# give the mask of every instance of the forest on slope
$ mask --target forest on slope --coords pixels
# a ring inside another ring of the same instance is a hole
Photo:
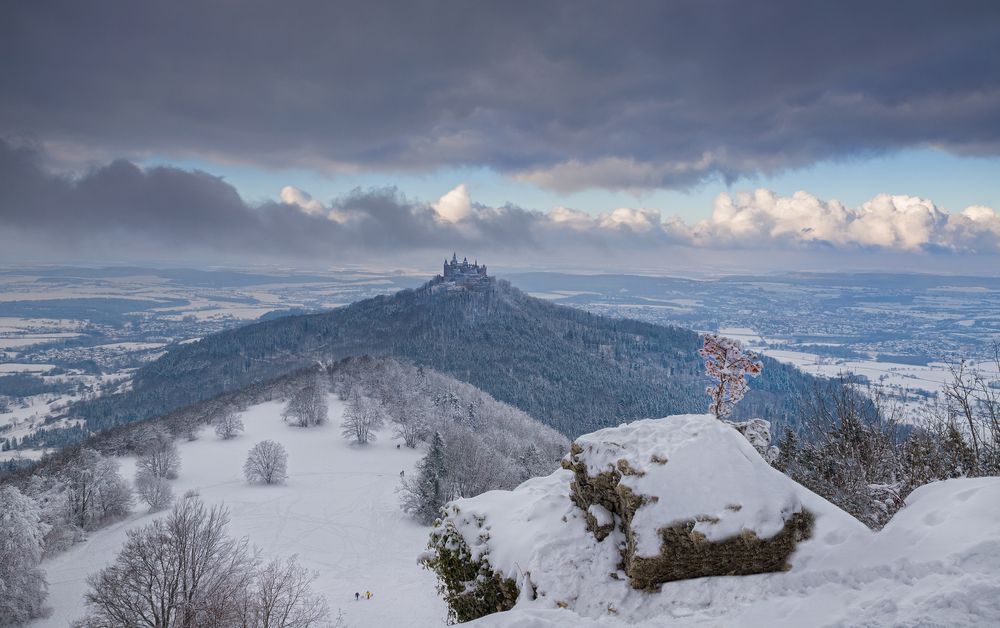
[[[268,320],[220,333],[177,347],[137,372],[129,391],[82,403],[72,411],[94,431],[156,415],[312,364],[363,355],[397,357],[447,373],[519,408],[570,437],[627,420],[706,410],[706,379],[697,350],[701,343],[698,333],[680,328],[604,317],[530,297],[503,281],[493,281],[476,289],[453,289],[433,281],[420,288],[368,299],[329,312]],[[792,424],[813,391],[815,378],[765,357],[765,368],[738,410],[738,417],[759,416],[781,426]]]

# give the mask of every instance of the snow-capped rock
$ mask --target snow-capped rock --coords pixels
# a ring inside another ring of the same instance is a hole
[[[800,542],[790,561],[793,568],[803,559],[821,560],[825,552],[852,536],[870,534],[859,522],[771,468],[739,432],[708,415],[682,415],[606,429],[578,438],[563,470],[546,477],[529,480],[513,491],[494,491],[452,503],[432,537],[432,551],[424,557],[425,563],[434,568],[434,557],[444,551],[465,553],[473,567],[466,572],[469,580],[454,579],[450,590],[466,604],[488,573],[517,586],[516,607],[569,608],[583,616],[596,617],[622,613],[642,617],[652,601],[662,604],[660,596],[635,589],[623,556],[661,557],[662,529],[681,524],[709,545],[737,537],[766,540],[781,534],[798,513],[810,513],[813,536]],[[607,499],[579,499],[581,473],[588,478],[616,477],[607,483]],[[637,502],[630,521],[624,521],[612,493]],[[617,523],[608,528],[608,515]],[[728,566],[722,573],[739,572]]]
[[[623,568],[634,588],[648,588],[668,581],[714,575],[738,575],[783,570],[796,544],[810,535],[814,516],[802,506],[798,484],[768,465],[748,439],[730,425],[709,415],[684,415],[655,420],[643,420],[581,436],[573,443],[564,467],[574,472],[570,498],[584,511],[596,505],[613,513],[627,539],[623,554]],[[607,528],[596,528],[588,518],[592,530],[600,538]]]

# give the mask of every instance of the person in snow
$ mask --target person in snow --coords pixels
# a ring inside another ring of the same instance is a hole
[[[357,602],[360,598],[360,593],[358,592],[355,593],[356,600]]]
[[[366,597],[369,601],[372,597],[372,592],[370,591],[366,591]]]

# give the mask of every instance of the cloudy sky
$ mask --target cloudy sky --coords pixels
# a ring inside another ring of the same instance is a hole
[[[431,265],[453,250],[508,266],[545,264],[588,270],[790,269],[857,268],[1000,273],[1000,2],[754,2],[706,0],[638,2],[464,2],[65,1],[7,2],[0,28],[0,260],[41,262],[278,263],[306,266],[365,264]]]

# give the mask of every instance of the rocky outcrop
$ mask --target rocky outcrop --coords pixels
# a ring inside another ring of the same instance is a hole
[[[772,463],[777,457],[779,453],[778,448],[771,445],[771,426],[770,422],[759,418],[754,418],[743,422],[738,422],[726,421],[725,423],[731,426],[744,436],[768,463]]]
[[[450,503],[432,532],[430,545],[420,562],[437,573],[440,591],[448,603],[454,620],[463,621],[513,607],[568,608],[593,618],[644,606],[659,598],[648,593],[653,589],[672,587],[686,591],[694,578],[782,571],[818,558],[850,537],[869,533],[860,523],[772,468],[744,436],[730,425],[707,415],[685,415],[640,421],[578,437],[559,470],[548,476],[533,478],[512,491],[492,491]]]
[[[654,588],[663,582],[708,576],[741,575],[784,570],[797,543],[810,535],[814,517],[799,504],[793,483],[769,467],[756,450],[733,426],[699,414],[652,421],[643,421],[586,435],[574,442],[562,466],[575,474],[570,487],[570,499],[587,514],[587,527],[599,541],[611,533],[607,515],[601,523],[591,512],[609,513],[627,540],[622,553],[622,568],[633,588]]]

